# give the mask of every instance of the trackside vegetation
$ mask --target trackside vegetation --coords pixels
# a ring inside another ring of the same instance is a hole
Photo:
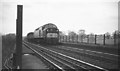
[[[5,34],[7,35],[2,35],[2,67],[4,70],[4,63],[7,58],[10,57],[11,53],[15,52],[14,51],[14,49],[16,41],[16,35],[14,34]]]

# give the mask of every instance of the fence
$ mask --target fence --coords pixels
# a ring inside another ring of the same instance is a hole
[[[93,36],[89,35],[83,36],[78,35],[72,36],[66,36],[68,35],[61,36],[59,37],[60,41],[60,42],[64,42],[75,43],[83,43],[96,44],[109,45],[115,45],[115,47],[118,43],[118,39],[117,35],[114,35],[114,37],[108,37],[104,35],[106,34],[102,35],[91,35]]]

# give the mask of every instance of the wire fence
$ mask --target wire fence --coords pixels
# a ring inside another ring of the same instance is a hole
[[[102,35],[91,35],[93,36],[89,35],[84,36],[80,35],[70,36],[66,35],[62,36],[59,37],[61,43],[62,42],[75,43],[84,43],[95,44],[108,45],[114,45],[114,46],[118,45],[118,37],[119,36],[115,35],[112,37],[113,36],[108,37],[104,35],[106,34]]]

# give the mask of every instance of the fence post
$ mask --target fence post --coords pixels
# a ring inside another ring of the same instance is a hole
[[[96,40],[97,36],[95,33],[95,43],[96,45]]]
[[[114,45],[116,45],[116,33],[115,31],[114,38]]]
[[[105,35],[104,33],[103,40],[103,45],[105,45]]]

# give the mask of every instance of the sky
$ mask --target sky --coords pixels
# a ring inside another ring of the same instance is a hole
[[[118,1],[120,0],[1,0],[0,5],[0,33],[5,34],[12,33],[16,33],[16,26],[17,8],[17,4],[19,4],[23,5],[23,34],[24,36],[28,34],[26,33],[32,32],[37,28],[43,25],[48,23],[52,23],[58,26],[59,30],[64,32],[67,33],[69,32],[67,31],[73,31],[77,33],[78,31],[79,30],[84,29],[86,32],[86,34],[94,33],[95,34],[103,34],[107,32],[109,32],[111,33],[118,29]]]

